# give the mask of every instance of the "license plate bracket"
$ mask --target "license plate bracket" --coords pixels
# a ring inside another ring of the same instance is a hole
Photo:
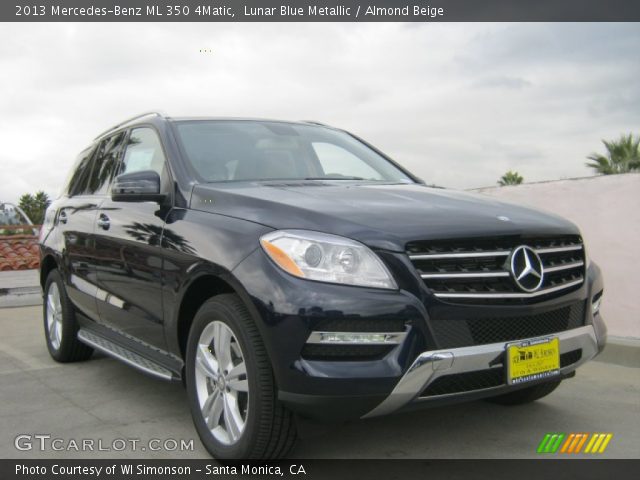
[[[547,337],[531,340],[521,341],[507,344],[505,349],[507,380],[507,384],[512,385],[518,385],[523,383],[546,379],[560,374],[560,347],[558,337]]]

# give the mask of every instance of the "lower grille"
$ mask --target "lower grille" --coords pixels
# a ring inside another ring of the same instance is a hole
[[[396,345],[333,345],[311,344],[306,344],[302,351],[302,357],[308,360],[331,361],[368,361],[381,359],[389,353]]]
[[[504,372],[503,368],[490,369],[444,376],[438,378],[419,396],[424,397],[449,394],[466,392],[500,386],[504,383]]]
[[[577,349],[560,355],[560,364],[562,368],[573,364],[578,362],[582,357],[582,349]]]
[[[468,392],[501,386],[505,384],[505,372],[503,367],[496,368],[443,376],[439,377],[424,390],[419,397],[429,397],[434,396]],[[577,349],[560,355],[560,366],[563,368],[578,362],[582,356],[582,349]]]
[[[439,348],[451,348],[512,341],[558,333],[584,325],[585,311],[585,302],[581,301],[565,307],[538,314],[511,317],[479,318],[461,320],[433,319],[431,323]]]

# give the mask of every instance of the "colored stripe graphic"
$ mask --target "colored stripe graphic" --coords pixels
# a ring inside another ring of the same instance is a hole
[[[598,436],[594,434],[591,438],[587,445],[586,450],[585,448],[585,453],[590,453],[593,445],[594,444],[597,437]]]
[[[565,436],[565,433],[547,433],[543,439],[540,443],[537,449],[537,453],[555,453],[558,449],[561,443]]]
[[[592,437],[587,446],[584,453],[593,453],[591,454],[599,453],[603,453],[606,449],[609,443],[613,436],[613,434],[609,433],[595,433]]]
[[[546,433],[537,448],[537,454],[552,454],[556,453],[569,454],[589,453],[593,454],[606,452],[605,451],[613,436],[613,433],[571,433],[567,434],[561,433]]]
[[[561,450],[560,453],[566,453],[569,447],[573,441],[575,437],[575,433],[571,433],[568,437]]]
[[[537,453],[543,453],[545,449],[545,447],[547,443],[550,439],[552,434],[548,433],[544,436],[543,440],[540,443],[537,449]]]
[[[589,435],[587,433],[583,433],[582,435],[581,433],[581,438],[575,449],[574,453],[580,453],[581,450]]]
[[[555,453],[558,449],[562,441],[565,436],[565,434],[561,433],[562,434],[558,434],[558,436],[552,448],[551,449],[551,453]]]
[[[613,436],[613,434],[609,433],[607,434],[606,435],[605,439],[603,442],[598,453],[603,453],[606,449],[609,443]]]

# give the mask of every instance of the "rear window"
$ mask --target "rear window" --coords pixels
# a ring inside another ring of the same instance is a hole
[[[235,181],[327,179],[336,180],[356,180],[413,183],[405,173],[379,154],[347,133],[322,126],[291,124],[276,122],[239,121],[176,121],[178,136],[188,159],[202,182]]]
[[[91,166],[91,161],[95,149],[95,145],[86,149],[78,155],[74,164],[65,183],[66,187],[64,192],[70,196],[76,195],[85,190],[86,187]]]
[[[105,194],[107,191],[116,169],[118,167],[121,154],[126,136],[126,132],[122,131],[101,141],[96,154],[88,184],[84,193],[89,194]]]

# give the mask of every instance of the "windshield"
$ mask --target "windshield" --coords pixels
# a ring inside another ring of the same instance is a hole
[[[361,142],[346,133],[322,126],[240,120],[234,121],[176,121],[176,128],[187,158],[203,182],[274,180],[356,180],[402,183],[414,183],[407,175],[383,157]]]

